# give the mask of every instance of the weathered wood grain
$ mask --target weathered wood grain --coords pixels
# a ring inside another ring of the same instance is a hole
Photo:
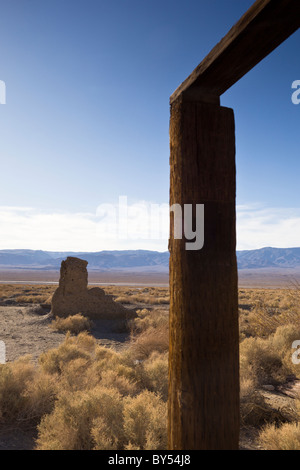
[[[170,204],[205,204],[205,234],[204,247],[198,251],[186,251],[185,240],[173,239],[173,224],[171,223],[170,242],[170,341],[169,364],[169,449],[237,449],[239,432],[239,394],[238,319],[235,210],[235,135],[233,110],[216,105],[186,100],[181,96],[171,105],[170,138],[170,161],[171,171]]]

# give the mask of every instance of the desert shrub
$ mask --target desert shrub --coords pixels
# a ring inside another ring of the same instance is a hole
[[[242,426],[252,426],[257,427],[267,422],[270,416],[270,410],[263,396],[256,390],[254,376],[248,377],[241,377],[240,384],[240,417]]]
[[[295,340],[300,340],[300,323],[292,325],[291,324],[279,327],[276,331],[273,338],[273,346],[279,353],[282,359],[283,366],[287,374],[293,374],[300,377],[300,366],[297,364],[293,364],[292,357],[293,352],[292,345]]]
[[[51,324],[51,329],[61,332],[70,332],[74,334],[78,334],[83,331],[90,331],[92,327],[92,323],[90,319],[80,314],[75,314],[77,315],[72,315],[65,318],[56,317]]]
[[[98,345],[95,351],[95,360],[98,361],[104,365],[107,362],[114,362],[119,360],[119,354],[114,350],[113,349]]]
[[[93,440],[94,450],[116,450],[119,448],[119,444],[118,440],[116,436],[112,435],[111,431],[109,430],[106,422],[100,417],[97,417],[93,422],[93,426],[91,430],[91,435]]]
[[[62,394],[59,398],[52,413],[45,416],[38,427],[37,449],[42,450],[90,450],[98,446],[104,442],[109,442],[113,445],[122,447],[124,438],[122,414],[123,408],[123,403],[120,394],[114,389],[110,389],[99,386],[92,390],[80,391],[69,394]],[[106,448],[109,444],[105,444]]]
[[[276,329],[275,333],[264,339],[260,338],[247,338],[242,341],[240,347],[240,358],[241,380],[249,379],[254,382],[256,387],[268,383],[274,384],[284,382],[287,376],[291,374],[299,375],[299,365],[294,365],[292,361],[292,345],[293,341],[300,339],[300,324],[287,324]]]
[[[124,398],[115,388],[107,388],[101,385],[91,390],[61,394],[56,402],[53,412],[44,416],[38,428],[37,450],[84,450],[127,449],[128,447],[136,449],[150,449],[157,450],[166,448],[166,422],[167,412],[166,405],[158,395],[145,391],[136,396]]]
[[[299,284],[295,283],[291,289],[278,289],[274,290],[270,289],[250,289],[246,291],[242,290],[239,291],[239,297],[240,307],[247,307],[246,312],[241,310],[240,326],[242,334],[246,337],[252,336],[266,338],[274,333],[280,326],[284,326],[288,324],[300,325],[300,291]]]
[[[155,309],[151,311],[147,309],[137,310],[137,317],[130,321],[129,326],[130,326],[132,335],[134,336],[150,328],[165,328],[167,331],[169,324],[169,316],[168,312],[159,309]]]
[[[151,327],[147,328],[146,330],[136,336],[132,338],[130,346],[131,353],[137,358],[135,359],[143,360],[150,356],[153,351],[163,353],[169,350],[169,336],[168,329],[163,326],[155,328]]]
[[[167,297],[160,297],[157,299],[157,303],[160,304],[169,304],[170,302],[170,296],[165,296]]]
[[[124,304],[128,304],[132,303],[132,301],[130,297],[122,296],[120,296],[114,299],[115,301],[116,302]]]
[[[8,421],[18,418],[18,417],[25,407],[26,402],[26,398],[24,397],[24,393],[28,384],[33,380],[35,370],[33,365],[30,361],[30,357],[26,356],[18,360],[11,364],[10,363],[4,364],[0,366],[0,416],[1,420]]]
[[[43,416],[51,412],[54,406],[57,396],[58,386],[55,377],[49,375],[41,372],[40,370],[36,370],[34,380],[28,383],[23,395],[26,400],[26,404],[21,415],[22,421],[29,421],[38,423]]]
[[[154,351],[145,361],[137,367],[136,371],[136,375],[142,388],[158,393],[165,402],[168,396],[168,353],[161,354]]]
[[[266,340],[259,338],[247,338],[240,344],[240,363],[241,379],[245,380],[246,379],[252,380],[256,387],[263,384],[276,383],[283,381],[285,377],[282,360],[279,352],[274,349],[272,342],[272,338]]]
[[[129,397],[124,400],[124,429],[125,435],[128,441],[128,448],[132,449],[161,450],[166,449],[167,443],[167,406],[160,396],[148,391],[144,391],[136,397]]]
[[[62,368],[64,367],[66,363],[76,359],[81,358],[88,360],[90,356],[85,352],[80,350],[74,345],[67,345],[64,343],[57,349],[52,349],[42,354],[39,358],[39,362],[43,370],[48,373],[53,374],[58,374],[62,372]]]
[[[113,388],[117,389],[119,393],[123,396],[134,396],[141,390],[137,382],[131,378],[129,379],[125,376],[119,374],[113,370],[108,370],[102,371],[101,378],[101,385],[107,388]]]
[[[32,295],[22,296],[18,296],[16,300],[19,302],[17,303],[26,304],[40,304],[45,302],[45,296],[41,295],[33,294]]]
[[[19,303],[44,303],[49,296],[49,295],[53,293],[57,286],[43,285],[22,285],[8,284],[4,284],[0,286],[0,299],[13,299]]]
[[[57,348],[48,350],[39,357],[39,363],[44,371],[51,374],[59,373],[60,374],[66,363],[79,358],[90,360],[95,356],[96,344],[96,340],[85,332],[81,332],[77,337],[72,337],[69,333],[67,334],[64,342]]]
[[[284,311],[278,308],[277,310],[269,308],[264,306],[264,307],[257,308],[248,315],[248,333],[252,336],[257,336],[261,337],[266,338],[275,333],[278,328],[290,324],[296,325],[300,325],[300,317],[299,312],[291,310]]]
[[[96,386],[100,383],[101,378],[99,373],[93,368],[93,364],[90,358],[84,357],[78,357],[70,360],[65,363],[60,363],[60,389],[71,392],[76,391],[84,390],[88,388],[92,388]]]
[[[280,352],[284,354],[287,350],[291,350],[292,342],[300,338],[300,324],[298,325],[287,324],[278,328],[277,329],[273,337],[273,347]]]
[[[300,428],[299,423],[284,423],[279,427],[270,424],[265,427],[260,433],[259,438],[259,442],[264,450],[300,450]]]
[[[124,377],[130,381],[135,381],[134,361],[129,351],[125,351],[121,353],[116,352],[112,349],[99,346],[96,350],[96,357],[93,366],[102,376],[104,371],[113,370],[115,374],[120,377]]]
[[[273,309],[262,304],[259,304],[248,314],[247,319],[247,327],[246,332],[248,336],[266,338],[276,331],[276,330],[280,324],[280,314]]]
[[[246,377],[241,377],[240,380],[240,398],[242,399],[247,397],[252,394],[255,390],[255,383],[252,377],[244,378]]]
[[[0,369],[0,420],[11,423],[26,424],[33,422],[38,422],[43,415],[51,411],[54,405],[57,389],[55,380],[47,374],[44,374],[37,370],[35,366],[30,362],[30,357],[26,356],[14,362],[2,365]]]

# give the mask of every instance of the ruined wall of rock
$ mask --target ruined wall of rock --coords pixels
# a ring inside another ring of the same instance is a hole
[[[74,257],[69,257],[61,263],[59,286],[52,297],[51,312],[54,316],[63,317],[80,313],[93,319],[102,318],[112,319],[129,318],[135,316],[135,314],[121,305],[115,302],[111,296],[105,294],[104,290],[98,287],[88,289],[88,277],[87,268],[88,262]]]

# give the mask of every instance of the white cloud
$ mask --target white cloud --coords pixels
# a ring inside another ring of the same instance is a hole
[[[237,206],[237,249],[241,250],[254,249],[268,246],[277,247],[296,247],[300,246],[300,208],[276,208],[264,207],[257,205],[241,206]]]
[[[168,228],[168,205],[158,205],[158,211],[153,210],[153,205],[142,200],[137,204],[127,205],[127,225],[123,216],[119,218],[119,205],[100,205],[94,213],[89,212],[83,213],[61,212],[57,211],[45,213],[32,208],[0,206],[0,249],[39,249],[51,251],[91,251],[137,249],[147,249],[161,251],[167,250]]]
[[[119,204],[101,205],[93,212],[44,212],[28,207],[16,207],[0,206],[0,249],[15,249],[19,248],[38,249],[57,251],[89,251],[139,249],[146,249],[162,251],[167,250],[169,230],[168,204],[154,205],[146,201],[141,201],[127,206],[127,219],[119,211]],[[268,208],[257,205],[237,206],[237,246],[238,250],[260,248],[265,246],[282,247],[289,247],[300,246],[300,208]]]

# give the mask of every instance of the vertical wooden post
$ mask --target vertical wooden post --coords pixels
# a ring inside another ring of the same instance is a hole
[[[237,449],[239,437],[239,398],[238,317],[235,209],[235,140],[234,115],[232,109],[221,107],[217,103],[206,103],[187,98],[182,94],[171,104],[170,137],[170,159],[171,173],[170,204],[204,204],[204,247],[198,251],[189,251],[185,249],[186,240],[173,239],[174,226],[171,216],[170,247],[170,288],[171,292],[170,315],[169,398],[169,448],[173,450],[214,449]]]

